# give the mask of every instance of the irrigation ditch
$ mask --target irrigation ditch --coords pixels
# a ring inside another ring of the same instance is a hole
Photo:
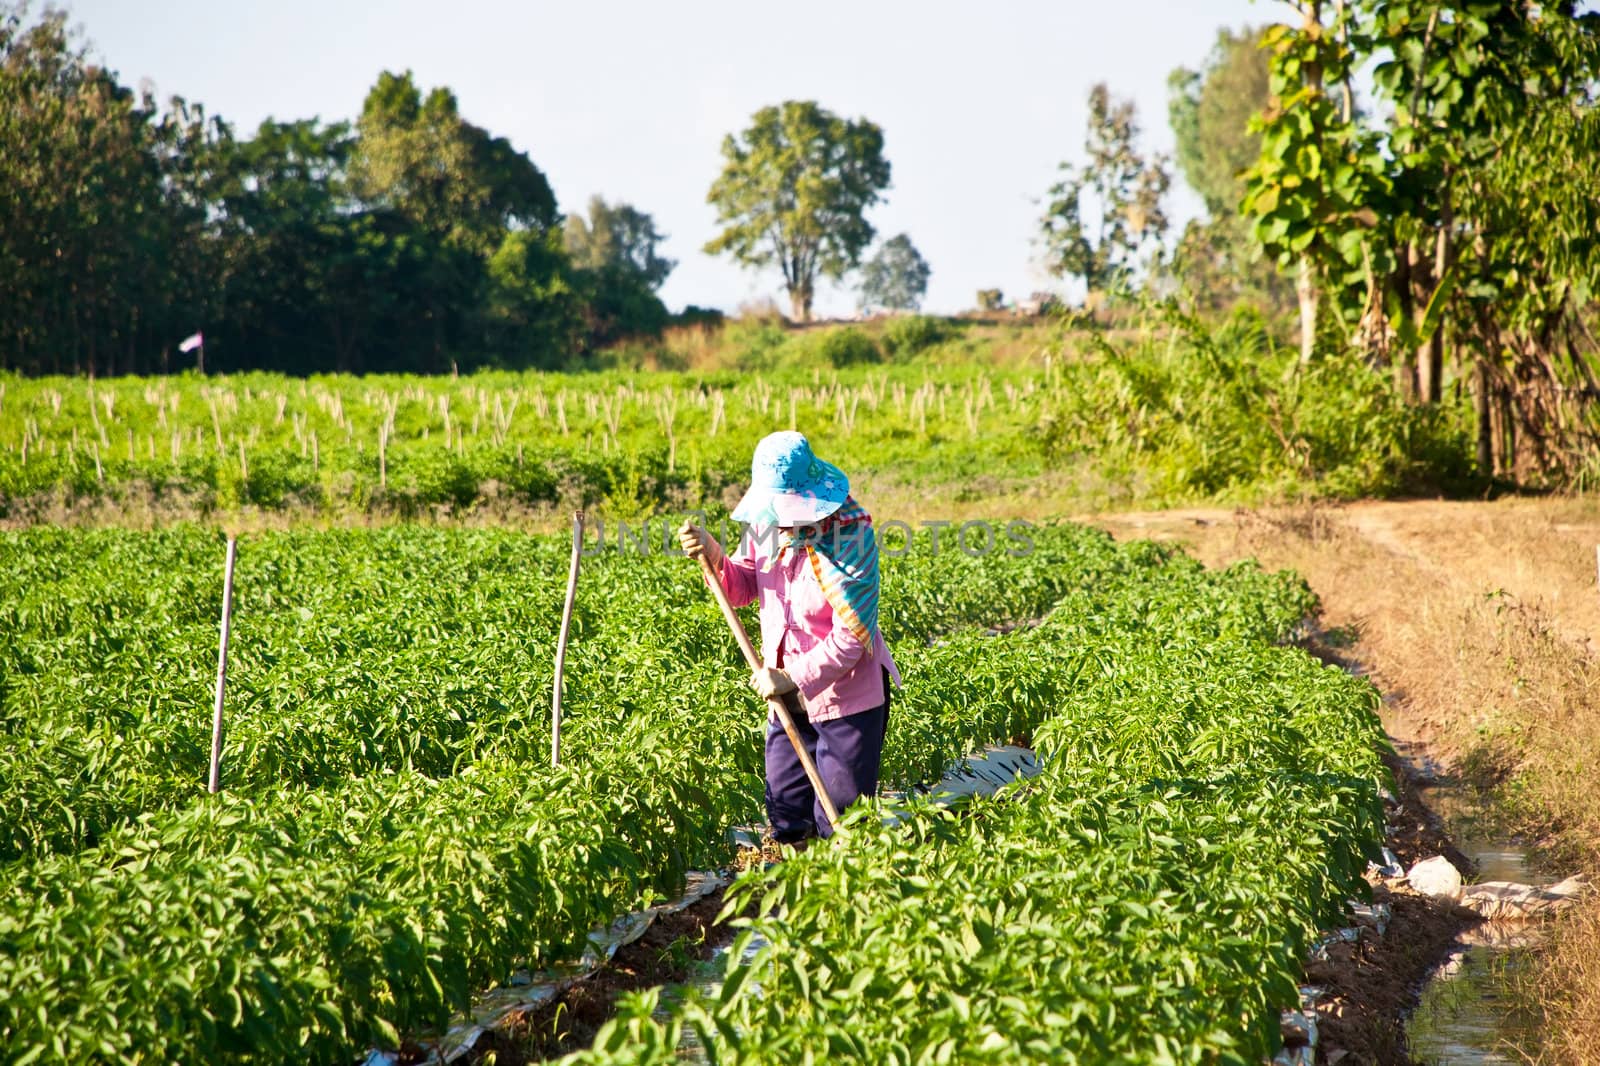
[[[1579,877],[1545,882],[1523,843],[1498,828],[1487,801],[1434,757],[1427,745],[1390,734],[1393,751],[1384,755],[1397,789],[1386,796],[1387,861],[1368,870],[1375,902],[1389,921],[1358,920],[1354,937],[1342,936],[1315,954],[1307,969],[1307,981],[1322,992],[1307,1004],[1312,1034],[1321,1037],[1316,1055],[1296,1060],[1292,1048],[1278,1058],[1282,1062],[1441,1066],[1472,1066],[1531,1061],[1539,1050],[1538,1017],[1521,984],[1531,949],[1541,941],[1546,920],[1580,901],[1592,888]],[[1362,676],[1364,667],[1328,646],[1314,628],[1303,646],[1325,662]]]

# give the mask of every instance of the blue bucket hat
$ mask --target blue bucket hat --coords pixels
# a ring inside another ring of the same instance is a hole
[[[799,526],[818,522],[840,508],[849,495],[849,480],[841,469],[817,458],[805,436],[796,431],[781,431],[764,437],[756,447],[752,461],[751,486],[732,513],[733,520],[756,526]]]

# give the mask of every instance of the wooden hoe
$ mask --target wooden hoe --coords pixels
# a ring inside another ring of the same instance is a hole
[[[813,788],[814,792],[835,832],[841,832],[838,812],[794,724],[794,714],[804,713],[797,692],[792,690],[779,696],[768,697],[768,701],[785,731]],[[762,664],[711,563],[702,555],[699,560],[704,576],[751,670],[758,670]]]

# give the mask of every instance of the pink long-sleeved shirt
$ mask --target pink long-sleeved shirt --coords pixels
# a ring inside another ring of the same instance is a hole
[[[786,550],[776,559],[769,554],[775,539],[746,535],[737,552],[723,560],[720,580],[732,604],[737,607],[759,600],[762,658],[766,666],[781,666],[794,681],[803,698],[811,721],[829,721],[877,708],[885,702],[884,670],[898,687],[901,679],[880,632],[874,630],[870,649],[845,625],[838,622],[803,550]]]

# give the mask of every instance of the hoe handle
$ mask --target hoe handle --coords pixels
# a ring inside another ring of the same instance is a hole
[[[835,831],[839,831],[839,814],[810,755],[804,745],[794,723],[793,713],[801,710],[798,693],[791,691],[780,696],[769,697],[768,701],[789,738],[818,800]],[[739,618],[729,601],[720,579],[710,561],[703,554],[699,559],[703,574],[751,670],[760,669],[762,663]]]

